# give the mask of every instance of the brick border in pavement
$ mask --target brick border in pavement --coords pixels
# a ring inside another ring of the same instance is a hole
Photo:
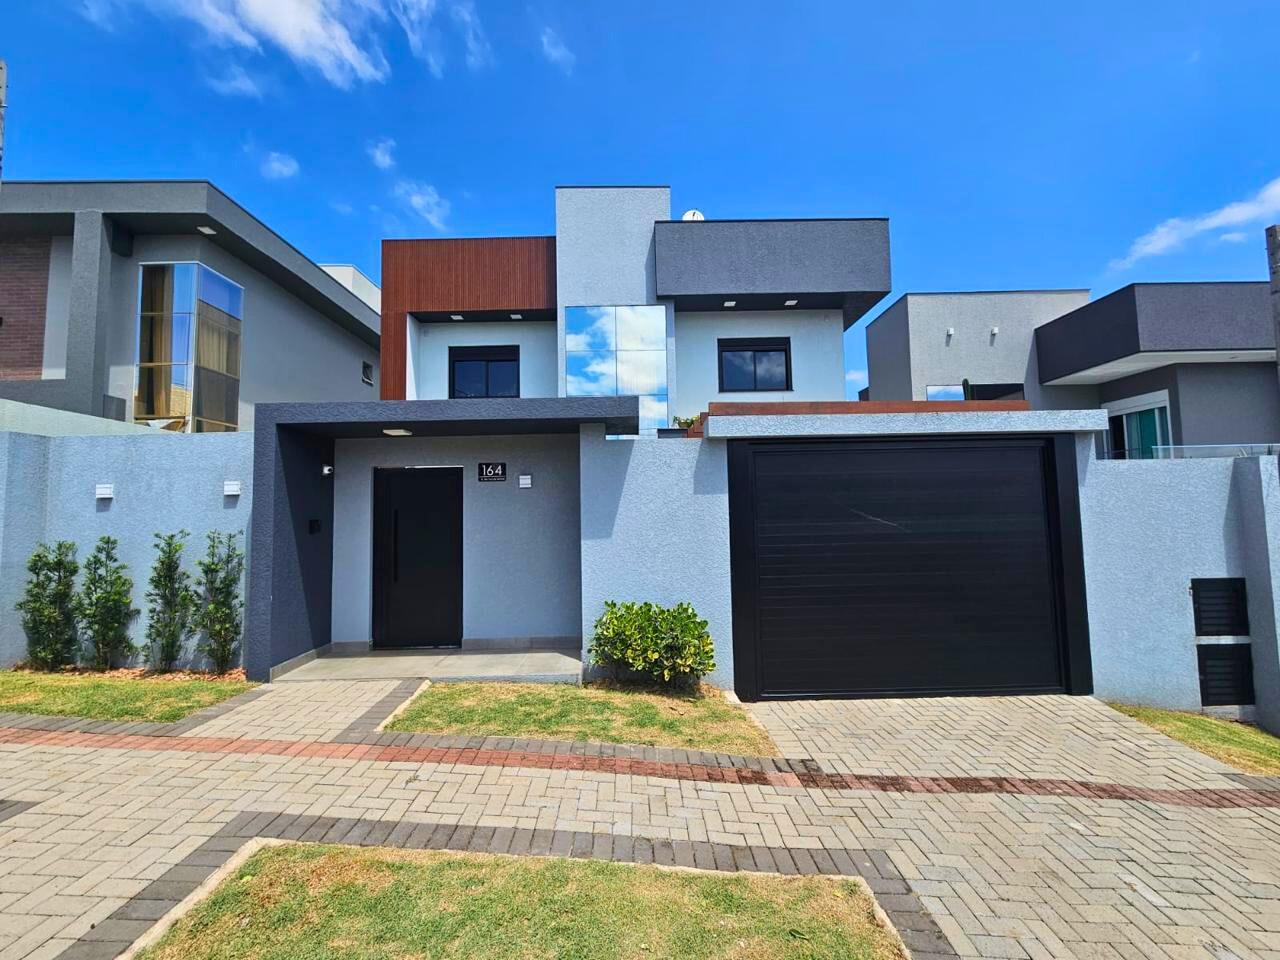
[[[9,800],[0,797],[0,823],[18,815],[37,805],[37,802]]]
[[[156,737],[176,737],[267,694],[265,687],[256,687],[216,704],[201,709],[178,721],[172,722],[123,721],[5,712],[0,712],[0,728],[100,734],[137,735]]]
[[[411,678],[400,681],[392,690],[345,728],[337,734],[332,742],[345,743],[365,743],[380,735],[379,727],[391,717],[402,704],[417,693],[424,683],[423,678]]]
[[[58,955],[58,960],[111,960],[121,954],[217,871],[246,843],[256,838],[408,849],[426,849],[514,855],[571,857],[728,872],[759,872],[789,875],[831,875],[863,878],[915,960],[939,960],[958,956],[944,934],[884,851],[859,849],[827,850],[716,844],[700,841],[672,841],[574,831],[484,827],[427,821],[382,821],[249,811],[240,814],[208,840]]]

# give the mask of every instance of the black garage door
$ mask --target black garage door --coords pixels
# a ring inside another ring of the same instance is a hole
[[[738,441],[729,446],[736,688],[744,698],[1091,692],[1087,631],[1084,615],[1073,438],[1046,438],[796,442]]]

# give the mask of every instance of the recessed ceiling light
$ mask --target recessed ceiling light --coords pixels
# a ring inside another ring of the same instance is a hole
[[[458,314],[451,314],[449,319],[456,321],[461,321],[464,319],[462,315]]]
[[[400,437],[411,436],[412,434],[410,430],[402,428],[384,428],[382,432],[387,436]]]
[[[736,300],[727,300],[723,302],[724,307],[731,308],[736,306]]]
[[[196,229],[203,234],[211,236],[216,234],[216,230],[214,228],[204,225],[198,225]]]
[[[792,307],[797,305],[798,301],[797,299],[789,299],[784,301],[784,305],[788,307]]]
[[[522,314],[518,313],[511,313],[509,317],[513,320],[523,320]]]

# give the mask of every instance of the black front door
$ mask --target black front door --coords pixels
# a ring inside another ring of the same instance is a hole
[[[460,647],[462,635],[462,468],[378,468],[374,472],[374,562],[373,566],[374,646],[379,649],[421,647]]]

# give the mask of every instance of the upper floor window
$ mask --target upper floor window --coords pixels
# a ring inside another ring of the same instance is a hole
[[[719,392],[787,391],[792,389],[790,338],[765,338],[747,339],[718,339],[719,365]]]
[[[1110,457],[1118,459],[1154,459],[1168,454],[1167,447],[1172,443],[1170,430],[1168,391],[1157,391],[1152,393],[1105,403],[1104,407],[1109,413],[1107,441]]]
[[[234,432],[238,426],[241,326],[243,310],[243,288],[199,263],[144,264],[141,268],[134,420],[176,432]]]
[[[519,347],[515,345],[505,346],[451,347],[449,351],[450,378],[449,383],[449,398],[519,398]]]

